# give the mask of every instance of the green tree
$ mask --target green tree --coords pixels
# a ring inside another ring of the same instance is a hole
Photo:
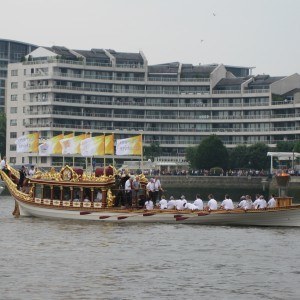
[[[215,135],[211,135],[203,140],[194,150],[188,150],[186,154],[186,158],[190,163],[190,167],[198,169],[210,169],[214,167],[220,167],[226,169],[228,165],[228,153],[226,148],[220,139],[220,138]]]
[[[281,141],[276,144],[276,148],[278,152],[289,152],[293,151],[295,144],[294,142],[288,141]]]
[[[234,148],[229,150],[229,167],[233,169],[244,168],[249,168],[249,156],[248,149],[246,145],[238,145],[238,146]]]
[[[253,145],[252,144],[249,148],[248,146],[248,155],[251,168],[258,169],[265,169],[269,168],[270,162],[270,160],[268,156],[267,158],[267,153],[269,150],[268,146],[266,144],[262,143],[257,143]]]
[[[161,149],[159,143],[160,142],[152,142],[151,141],[150,146],[145,146],[143,149],[143,153],[145,158],[147,159],[151,159],[153,161],[155,157],[157,157],[161,155]]]
[[[1,156],[4,156],[6,152],[6,117],[4,113],[0,113],[0,152]]]

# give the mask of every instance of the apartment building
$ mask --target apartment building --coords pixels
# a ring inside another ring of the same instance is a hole
[[[24,154],[16,153],[15,139],[23,134],[39,131],[42,139],[46,139],[61,133],[75,132],[75,134],[90,132],[94,135],[114,133],[116,138],[124,138],[139,134],[143,135],[144,145],[149,145],[153,142],[158,142],[162,150],[162,156],[156,160],[176,164],[185,163],[184,156],[186,147],[198,145],[203,138],[211,134],[217,134],[228,148],[243,144],[249,145],[258,142],[263,142],[274,147],[278,141],[289,141],[300,140],[300,74],[294,74],[290,76],[272,77],[268,75],[252,75],[251,68],[225,65],[221,64],[195,65],[176,62],[157,65],[148,65],[147,59],[143,53],[126,53],[103,49],[75,50],[54,46],[52,47],[40,47],[30,53],[23,62],[10,64],[8,68],[7,103],[7,155],[12,163],[37,163],[42,166],[61,164],[63,159],[60,155],[36,158],[36,154]]]
[[[5,102],[5,91],[7,75],[7,68],[9,63],[19,62],[26,55],[38,47],[27,43],[16,41],[4,39],[0,39],[0,112],[4,112]]]

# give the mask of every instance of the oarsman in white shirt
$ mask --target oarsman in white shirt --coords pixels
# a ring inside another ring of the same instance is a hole
[[[162,209],[163,211],[163,209],[167,209],[167,205],[168,203],[166,199],[165,200],[165,196],[162,196],[162,198],[159,202],[159,206],[161,210]]]
[[[176,202],[173,196],[171,196],[170,199],[167,204],[167,209],[175,209],[176,205]]]
[[[263,196],[260,196],[260,197],[256,205],[255,204],[255,209],[263,209],[267,207],[267,203]]]
[[[233,202],[232,199],[229,198],[229,194],[228,196],[226,193],[225,198],[222,202],[221,204],[221,208],[227,210],[233,210],[234,208]]]
[[[195,210],[199,210],[198,206],[194,205],[196,204],[190,203],[186,203],[186,209],[188,209],[194,211]]]
[[[209,211],[216,210],[218,209],[218,205],[216,200],[214,198],[212,194],[211,194],[208,196],[209,200],[207,204],[206,209]]]
[[[149,200],[145,202],[145,209],[148,210],[152,210],[154,207],[152,200]]]
[[[272,208],[276,207],[277,203],[274,197],[276,196],[273,194],[272,193],[271,197],[268,202],[267,205],[268,208]]]
[[[238,205],[237,204],[237,208],[245,209],[246,203],[247,205],[246,197],[244,196],[243,195],[240,199],[240,201]]]
[[[251,197],[248,195],[246,195],[246,200],[245,200],[246,202],[244,207],[242,208],[245,210],[249,210],[253,208],[253,203]]]
[[[258,206],[260,201],[260,195],[256,194],[255,198],[256,196],[256,198],[254,202],[253,203],[253,208],[256,209],[257,209]]]
[[[176,209],[179,210],[184,210],[186,208],[187,200],[185,199],[185,195],[184,197],[182,194],[181,199],[176,200]]]
[[[196,198],[196,199],[193,204],[199,209],[197,210],[203,210],[203,202],[199,195],[197,193]]]

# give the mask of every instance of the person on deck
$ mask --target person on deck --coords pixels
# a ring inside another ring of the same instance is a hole
[[[158,199],[159,201],[159,192],[162,191],[161,184],[158,176],[156,175],[154,179],[154,191],[152,200],[154,204],[155,206]]]
[[[272,208],[276,207],[277,203],[275,199],[275,195],[273,194],[272,193],[271,197],[268,202],[267,205],[268,208]]]
[[[127,207],[131,207],[132,205],[132,185],[133,179],[131,176],[125,183],[125,206]]]
[[[20,178],[19,176],[18,188],[21,188],[22,189],[24,181],[27,175],[25,166],[22,166],[20,170],[19,169]]]
[[[146,210],[152,210],[154,207],[153,203],[151,199],[150,199],[145,202],[145,206],[144,206]]]
[[[213,195],[211,194],[208,196],[209,200],[207,204],[206,209],[209,211],[216,210],[218,209],[218,205],[216,200],[215,200]]]
[[[0,163],[0,170],[7,171],[6,156],[3,156],[3,157]]]
[[[36,171],[33,165],[32,165],[29,170],[28,173],[29,177],[33,177],[31,176],[35,175]]]
[[[267,203],[265,199],[263,198],[265,197],[261,195],[258,199],[258,201],[255,201],[254,204],[253,203],[255,209],[265,209],[267,207]]]
[[[203,210],[203,202],[199,195],[197,193],[196,198],[196,199],[193,204],[199,209],[197,210]]]
[[[136,204],[138,203],[138,198],[139,192],[141,188],[139,177],[140,176],[136,176],[134,180],[132,182],[132,200],[133,198]]]
[[[153,199],[154,189],[154,180],[152,177],[148,183],[147,183],[146,187],[147,199]]]
[[[102,202],[102,191],[100,190],[98,190],[96,197],[94,200],[96,202]]]
[[[230,200],[228,193],[227,195],[226,193],[225,198],[222,202],[221,204],[221,208],[225,210],[233,210],[234,208],[233,202],[231,198]]]
[[[159,206],[161,210],[162,209],[163,211],[163,209],[167,209],[168,202],[167,201],[165,198],[165,196],[162,196],[162,198],[159,202]]]
[[[167,204],[167,209],[175,209],[176,203],[176,202],[173,196],[171,196],[170,199]]]

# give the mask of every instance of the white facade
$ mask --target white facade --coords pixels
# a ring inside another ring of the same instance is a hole
[[[122,53],[109,50],[93,49],[89,51],[69,50],[62,47],[38,48],[27,57],[28,61],[9,65],[7,91],[7,155],[12,163],[37,163],[42,166],[62,163],[62,156],[39,158],[34,154],[18,154],[15,150],[15,139],[23,134],[38,131],[43,140],[61,133],[77,133],[90,132],[94,135],[114,133],[116,138],[123,138],[143,133],[144,146],[154,141],[158,142],[163,151],[161,160],[182,161],[186,147],[198,145],[203,138],[211,134],[217,134],[228,148],[241,144],[249,145],[258,142],[263,142],[274,147],[278,141],[289,140],[299,140],[300,132],[300,105],[299,101],[300,77],[297,73],[288,77],[250,76],[242,78],[234,76],[224,65],[215,65],[195,66],[178,63],[148,66],[146,59],[142,53]]]

